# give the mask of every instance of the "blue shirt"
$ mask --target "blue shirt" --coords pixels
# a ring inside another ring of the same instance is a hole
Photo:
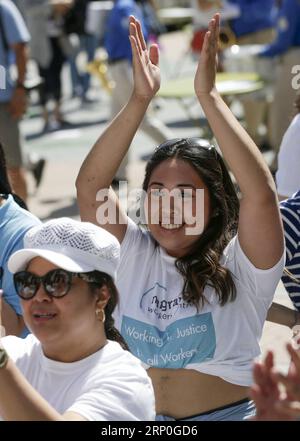
[[[17,7],[9,0],[2,0],[0,3],[0,7],[1,21],[8,46],[18,43],[26,43],[30,40],[30,36],[24,21]],[[10,101],[13,91],[13,82],[9,72],[9,68],[14,62],[14,55],[12,50],[6,51],[3,41],[1,32],[0,34],[0,102],[5,102]]]
[[[106,26],[106,30],[104,40],[106,50],[110,60],[125,59],[131,62],[132,60],[132,55],[129,37],[129,16],[133,15],[141,21],[144,34],[146,40],[147,36],[145,33],[145,26],[142,19],[141,11],[137,4],[132,0],[117,0],[114,5],[109,15]]]
[[[235,19],[231,21],[231,26],[236,36],[238,37],[260,31],[266,29],[274,27],[273,10],[275,4],[274,0],[230,0],[230,3],[234,3],[240,7],[240,16]]]
[[[41,223],[38,218],[22,208],[16,203],[10,194],[4,205],[0,205],[0,266],[3,270],[2,278],[0,281],[0,286],[3,290],[3,296],[5,300],[14,310],[18,315],[22,315],[22,312],[18,296],[14,287],[12,274],[8,271],[7,263],[10,256],[16,251],[23,248],[23,238],[26,232],[31,228]]]
[[[280,208],[283,221],[286,245],[286,267],[292,275],[300,281],[300,190],[292,197],[280,203]],[[300,311],[300,283],[293,282],[290,277],[283,275],[282,277],[282,281],[295,307]]]
[[[265,50],[262,51],[260,55],[270,57],[279,55],[284,53],[292,47],[300,47],[300,0],[283,0],[282,6],[278,12],[277,19],[277,23],[276,27],[277,37],[273,43],[266,46]]]

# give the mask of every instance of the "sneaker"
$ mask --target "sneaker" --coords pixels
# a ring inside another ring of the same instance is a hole
[[[31,170],[34,178],[35,180],[36,188],[38,188],[41,182],[45,165],[46,161],[44,158],[40,158],[35,164],[34,163]]]

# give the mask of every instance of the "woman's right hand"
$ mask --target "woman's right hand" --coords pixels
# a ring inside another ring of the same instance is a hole
[[[155,96],[160,87],[159,49],[156,44],[151,45],[149,51],[147,48],[142,31],[140,22],[135,17],[131,16],[130,18],[129,31],[129,39],[130,39],[133,57],[133,66],[134,86],[133,95],[139,99],[150,100]]]

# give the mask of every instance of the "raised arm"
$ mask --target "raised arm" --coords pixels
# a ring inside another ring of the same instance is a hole
[[[96,194],[101,190],[109,189],[113,178],[129,148],[135,134],[153,97],[160,87],[160,71],[158,65],[159,57],[157,45],[152,45],[148,51],[142,32],[140,24],[134,17],[130,17],[129,34],[133,56],[134,89],[127,104],[109,125],[97,141],[83,163],[76,181],[77,193],[81,219],[98,224],[96,217],[96,211],[103,201],[96,201]],[[116,205],[117,213],[117,223],[109,223],[102,226],[115,235],[121,243],[126,231],[126,214],[121,211],[115,193],[110,188],[108,197],[111,204]]]
[[[195,77],[195,92],[204,111],[208,121],[222,151],[224,158],[235,177],[242,193],[240,208],[238,232],[239,241],[244,252],[255,267],[263,269],[268,269],[275,265],[283,254],[284,245],[282,224],[279,211],[275,185],[271,174],[262,156],[254,143],[226,105],[217,91],[215,86],[216,66],[216,59],[219,30],[219,13],[210,21],[209,30],[206,35],[197,71]]]

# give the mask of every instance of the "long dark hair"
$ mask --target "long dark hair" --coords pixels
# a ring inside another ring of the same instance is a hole
[[[239,205],[238,198],[229,174],[222,158],[214,147],[205,140],[197,138],[183,138],[170,140],[160,145],[154,152],[147,164],[143,186],[143,190],[147,191],[152,172],[159,164],[168,159],[173,158],[179,159],[189,163],[203,180],[209,191],[211,210],[211,216],[207,226],[201,235],[195,242],[188,254],[176,260],[176,267],[184,278],[183,297],[185,301],[194,304],[197,308],[202,307],[207,300],[204,295],[204,287],[209,286],[214,288],[218,297],[221,307],[229,301],[233,301],[237,295],[232,275],[228,269],[222,266],[219,262],[224,249],[230,240],[237,232]]]
[[[94,271],[89,274],[97,281],[89,283],[93,291],[105,285],[110,293],[110,297],[108,302],[105,308],[105,320],[104,325],[106,336],[109,340],[115,341],[119,343],[123,349],[128,350],[129,349],[124,339],[114,325],[114,319],[112,315],[113,312],[118,303],[119,296],[118,291],[111,276],[105,273],[98,271]]]
[[[21,208],[28,209],[25,202],[18,196],[14,193],[11,187],[8,177],[6,163],[5,156],[2,144],[0,143],[0,195],[7,195],[11,194],[16,202]]]

